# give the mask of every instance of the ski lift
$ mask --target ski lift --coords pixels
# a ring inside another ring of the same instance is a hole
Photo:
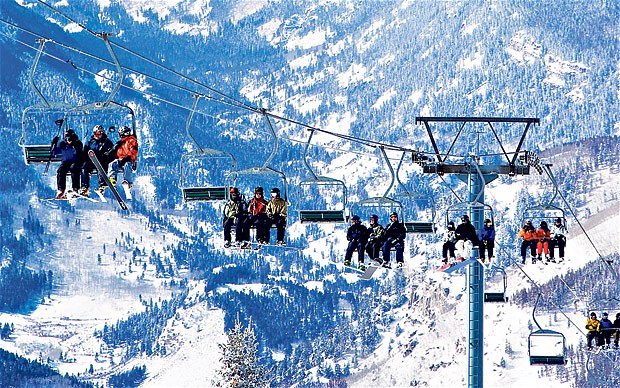
[[[396,212],[402,220],[403,218],[404,208],[401,202],[395,199],[388,197],[388,194],[391,190],[394,184],[395,178],[395,173],[390,163],[386,153],[383,147],[379,147],[380,150],[387,164],[392,176],[392,181],[382,197],[372,197],[364,199],[352,204],[351,209],[351,215],[359,215],[361,218],[368,217],[373,214],[377,214],[380,220],[383,219],[389,220],[389,216],[392,212]]]
[[[532,314],[533,319],[539,330],[530,333],[528,340],[528,352],[530,360],[530,365],[556,365],[565,364],[566,360],[566,339],[562,333],[555,331],[546,329],[542,329],[536,320],[535,315],[535,311],[542,294],[539,294]]]
[[[312,138],[314,134],[314,130],[310,130],[310,135],[306,144],[302,161],[309,173],[309,178],[301,181],[298,187],[298,213],[300,222],[309,222],[313,223],[324,222],[345,222],[347,219],[345,214],[347,199],[347,189],[343,181],[325,176],[317,176],[311,168],[307,160],[307,153]]]
[[[186,122],[186,133],[195,145],[195,150],[182,156],[180,164],[181,165],[180,184],[184,202],[197,201],[219,201],[228,199],[228,194],[227,178],[235,169],[235,159],[230,153],[219,150],[206,148],[201,147],[191,133],[190,128],[192,119],[201,96],[197,94],[193,95],[194,101],[191,111]]]
[[[37,39],[36,41],[39,45],[38,49],[29,73],[29,83],[31,88],[40,99],[36,104],[26,107],[22,113],[22,135],[17,144],[23,148],[25,164],[32,164],[60,162],[60,157],[55,157],[51,155],[52,148],[51,141],[54,136],[50,130],[51,122],[55,122],[58,127],[59,132],[63,122],[62,118],[67,110],[71,108],[71,105],[61,102],[51,102],[46,99],[34,80],[34,75],[45,45],[50,40],[44,39]]]
[[[495,291],[490,292],[486,291],[484,293],[484,302],[507,302],[508,298],[506,297],[507,281],[507,276],[505,270],[502,268],[494,265],[491,269],[500,271],[502,273],[503,281],[503,289],[501,292]]]
[[[400,190],[395,195],[407,210],[407,214],[403,216],[403,223],[408,233],[435,233],[437,229],[435,223],[436,210],[434,200],[430,195],[420,192],[410,192],[403,183],[399,180],[399,172],[405,156],[404,151],[398,166],[395,175]]]
[[[262,113],[268,129],[273,139],[273,148],[271,153],[263,164],[264,165],[251,167],[245,169],[233,171],[226,177],[227,187],[237,187],[241,193],[254,193],[254,187],[261,186],[267,192],[272,188],[279,188],[283,199],[289,204],[288,197],[288,184],[285,174],[268,166],[277,153],[278,145],[278,139],[268,117],[263,109]],[[230,194],[226,193],[227,197]]]

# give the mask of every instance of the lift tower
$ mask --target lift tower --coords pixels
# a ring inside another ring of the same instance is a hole
[[[472,223],[478,231],[482,228],[484,216],[484,191],[485,185],[493,181],[501,174],[512,176],[519,175],[529,175],[530,166],[519,163],[518,156],[528,131],[531,125],[541,123],[538,118],[459,117],[458,117],[416,117],[416,124],[424,124],[432,145],[435,160],[414,152],[413,161],[422,165],[424,173],[441,175],[448,174],[455,174],[462,181],[468,185],[468,197],[467,208]],[[483,359],[484,337],[483,332],[484,284],[483,267],[477,260],[468,266],[469,299],[468,352],[468,388],[483,388]],[[480,155],[479,138],[472,145],[468,159],[457,164],[452,153],[465,128],[468,123],[477,123],[488,126],[493,136],[494,143],[498,148],[497,153]],[[526,124],[515,151],[507,152],[493,124],[520,124]],[[459,128],[447,151],[440,150],[431,129],[431,123],[455,123],[460,124]],[[492,164],[482,164],[483,159],[492,159]],[[477,258],[479,249],[474,247],[472,254]]]

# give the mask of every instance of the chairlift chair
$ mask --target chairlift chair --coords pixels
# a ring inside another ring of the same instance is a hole
[[[548,202],[529,207],[524,210],[521,225],[524,225],[529,219],[535,227],[539,226],[541,221],[545,221],[550,228],[554,224],[555,219],[559,218],[562,220],[562,224],[566,226],[566,219],[564,210],[557,206],[553,205],[554,201],[558,194],[558,187],[554,184],[554,193]],[[546,167],[550,172],[549,166],[551,165],[546,165]]]
[[[475,214],[481,220],[487,219],[491,220],[492,224],[495,225],[493,209],[487,204],[479,202],[458,202],[449,206],[446,210],[445,223],[447,225],[451,221],[458,225],[462,215],[469,215],[472,220]]]
[[[508,299],[506,295],[507,285],[507,276],[505,270],[502,268],[494,265],[491,269],[500,271],[502,273],[503,281],[503,291],[484,291],[484,302],[507,302]]]
[[[33,105],[26,107],[22,113],[22,134],[17,144],[23,148],[25,164],[34,164],[56,162],[60,162],[60,157],[51,157],[51,141],[55,133],[59,131],[62,124],[61,120],[67,110],[71,109],[72,105],[62,102],[53,102],[47,100],[35,82],[34,77],[44,47],[48,40],[44,39],[38,39],[39,46],[29,73],[29,83],[31,88],[37,96],[39,101]],[[55,121],[58,128],[54,126]]]
[[[196,110],[200,95],[195,94],[193,106],[186,122],[186,133],[197,149],[182,156],[180,163],[180,184],[184,202],[201,201],[220,201],[228,199],[229,195],[228,177],[235,171],[235,159],[230,153],[220,150],[201,147],[192,135],[190,129],[193,116]]]
[[[566,363],[566,341],[565,337],[562,333],[555,331],[546,329],[542,329],[536,320],[535,315],[536,308],[541,298],[541,294],[539,294],[532,313],[533,320],[539,329],[529,334],[528,341],[528,352],[530,360],[530,365],[560,365]]]
[[[301,181],[298,185],[297,206],[300,223],[308,222],[315,223],[324,222],[328,223],[337,222],[346,222],[347,189],[345,183],[340,180],[323,176],[317,176],[311,168],[307,160],[307,154],[310,142],[314,133],[312,129],[304,150],[303,161],[305,166],[309,173],[309,177]]]
[[[231,172],[227,177],[226,181],[228,187],[237,187],[242,194],[254,194],[254,188],[258,186],[263,187],[265,193],[269,193],[270,189],[275,188],[280,189],[281,197],[290,205],[288,198],[288,184],[285,174],[270,167],[270,163],[277,153],[278,145],[278,139],[269,118],[263,109],[262,113],[264,120],[273,140],[273,146],[272,151],[265,162],[260,166],[255,166]]]
[[[399,180],[399,172],[406,154],[404,151],[395,174],[399,189],[395,197],[401,202],[407,214],[403,214],[403,223],[408,233],[435,233],[437,229],[435,223],[436,210],[434,200],[430,195],[420,192],[413,192],[407,189],[405,185]]]
[[[379,223],[383,222],[383,220],[387,220],[384,222],[389,222],[391,212],[397,213],[402,223],[403,220],[404,208],[401,202],[388,196],[395,182],[395,173],[392,167],[385,151],[383,147],[379,147],[383,157],[386,161],[392,177],[391,183],[382,196],[378,197],[372,197],[361,200],[352,204],[350,210],[350,215],[357,215],[364,219],[368,219],[373,214],[377,214],[379,217]]]

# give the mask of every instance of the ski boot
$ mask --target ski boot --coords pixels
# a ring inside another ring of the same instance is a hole
[[[55,199],[64,199],[66,198],[65,193],[65,191],[63,190],[58,190],[56,194]]]
[[[364,263],[359,263],[358,268],[361,271],[365,271],[366,269],[366,267]]]
[[[231,243],[230,241],[226,241],[224,245],[224,248],[230,248],[232,244]]]
[[[112,186],[116,187],[116,180],[113,176],[109,176],[109,180]]]
[[[284,247],[286,246],[286,242],[282,240],[280,240],[276,242],[276,245],[279,246]]]
[[[79,192],[80,195],[86,197],[90,197],[90,192],[89,188],[85,187],[82,187]]]
[[[251,245],[248,241],[244,241],[240,246],[240,249],[251,249]]]
[[[344,265],[347,266],[351,266],[351,261],[347,259],[347,260],[344,261]]]
[[[385,261],[384,263],[383,261],[382,267],[385,268],[390,269],[392,268],[389,261]]]

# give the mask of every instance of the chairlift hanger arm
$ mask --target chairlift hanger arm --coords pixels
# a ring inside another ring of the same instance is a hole
[[[200,154],[204,152],[203,148],[199,145],[195,138],[192,135],[190,129],[192,119],[197,107],[201,95],[197,94],[193,94],[192,97],[194,99],[193,104],[187,119],[186,122],[186,133],[188,136],[199,150]]]
[[[43,95],[41,91],[37,86],[34,81],[34,74],[38,65],[39,61],[45,45],[49,40],[45,38],[39,38],[35,41],[40,44],[39,45],[38,49],[29,73],[29,79],[31,87],[39,97],[40,101],[49,108],[51,106],[47,100]]]
[[[311,175],[312,176],[314,180],[318,180],[317,176],[311,168],[307,160],[307,155],[310,143],[312,138],[314,134],[314,130],[310,130],[310,134],[304,148],[302,162],[303,160],[304,165]]]

